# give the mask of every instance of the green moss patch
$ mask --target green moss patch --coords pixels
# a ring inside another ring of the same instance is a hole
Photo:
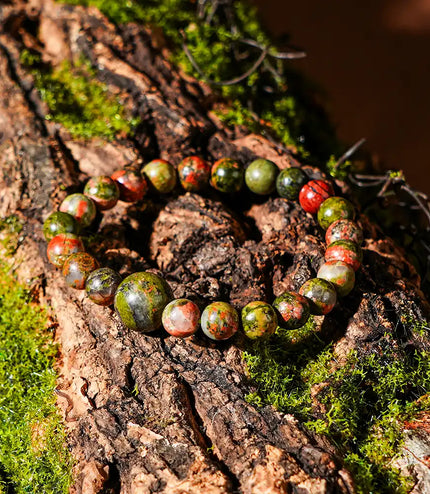
[[[248,401],[258,405],[271,404],[284,413],[293,413],[303,421],[310,430],[329,436],[344,455],[346,466],[354,473],[359,493],[381,493],[406,492],[410,486],[409,479],[402,477],[391,461],[398,455],[402,442],[403,422],[428,407],[430,388],[430,353],[422,351],[408,352],[386,336],[388,343],[384,348],[375,348],[375,353],[363,357],[352,351],[342,367],[334,360],[331,346],[324,343],[313,329],[311,321],[303,329],[289,332],[279,329],[276,335],[267,343],[262,342],[250,343],[243,356],[250,376],[259,389],[248,397]]]
[[[71,482],[71,469],[72,461],[65,444],[65,434],[59,414],[56,408],[54,391],[56,380],[56,374],[53,367],[57,349],[52,340],[52,335],[47,331],[48,321],[46,312],[33,302],[29,292],[16,281],[3,261],[0,265],[0,469],[0,492],[11,492],[18,493],[40,492],[52,494],[67,493]]]
[[[96,79],[96,73],[88,62],[81,60],[72,65],[67,61],[63,62],[60,68],[54,70],[45,64],[41,63],[39,56],[24,49],[21,55],[21,61],[26,68],[30,70],[34,78],[35,86],[51,111],[45,118],[61,124],[75,137],[86,138],[99,137],[110,139],[117,137],[125,137],[131,134],[138,123],[137,119],[128,118],[121,102],[116,96],[110,93],[107,86]]]

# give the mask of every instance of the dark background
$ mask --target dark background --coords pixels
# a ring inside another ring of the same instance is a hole
[[[335,0],[331,1],[311,0],[299,2],[290,0],[253,0],[260,10],[264,25],[276,36],[289,33],[291,43],[304,49],[308,56],[305,60],[291,62],[323,88],[327,95],[326,106],[342,140],[350,144],[362,137],[368,138],[367,148],[384,169],[402,169],[411,185],[430,194],[430,151],[429,147],[430,109],[430,0]]]

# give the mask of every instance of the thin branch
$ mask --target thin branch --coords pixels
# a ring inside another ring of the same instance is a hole
[[[366,138],[362,138],[358,141],[351,147],[340,157],[332,169],[336,170],[355,153],[366,141]]]

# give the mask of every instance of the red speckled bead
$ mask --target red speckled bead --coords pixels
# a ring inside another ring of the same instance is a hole
[[[52,239],[49,243],[47,249],[47,255],[50,262],[57,267],[62,267],[66,259],[72,254],[85,251],[84,246],[81,240],[77,235],[73,234],[59,234]]]
[[[296,329],[304,325],[307,321],[310,315],[310,308],[308,300],[300,294],[293,292],[285,292],[276,298],[272,304],[277,312],[279,325],[284,328],[290,330]]]
[[[137,171],[130,169],[123,169],[115,172],[111,177],[117,184],[120,192],[120,200],[127,202],[136,202],[142,200],[148,189],[148,184],[145,178]]]
[[[60,211],[72,215],[79,223],[83,228],[90,226],[96,216],[96,208],[95,204],[91,198],[83,194],[79,193],[75,193],[66,197],[60,206]]]
[[[329,245],[326,250],[325,255],[325,261],[342,261],[347,264],[351,266],[356,272],[361,265],[362,259],[362,251],[360,247],[353,242],[346,240],[338,240]]]
[[[179,163],[178,168],[178,174],[182,186],[186,191],[195,192],[202,190],[208,186],[211,174],[211,166],[206,161],[199,157],[195,156],[191,156],[186,158]]]
[[[319,315],[325,315],[333,309],[336,303],[337,297],[336,291],[334,285],[328,281],[318,278],[313,278],[303,284],[299,291],[301,295],[305,297],[309,300],[312,314]]]
[[[83,290],[88,276],[99,267],[97,260],[92,256],[85,252],[79,252],[69,256],[64,263],[63,268],[63,275],[67,284],[71,287],[76,289]]]
[[[108,176],[91,177],[86,184],[84,190],[84,194],[92,199],[100,210],[107,210],[113,208],[119,200],[120,192],[117,183]]]
[[[329,245],[334,242],[338,240],[349,240],[360,246],[363,240],[363,233],[360,227],[354,222],[350,220],[346,219],[339,219],[330,225],[326,232],[326,236],[325,237],[327,245]]]
[[[235,309],[230,304],[223,302],[213,302],[212,304],[208,305],[202,313],[201,322],[201,327],[206,336],[214,340],[225,340],[233,336],[237,331],[239,327],[239,317]]]
[[[302,188],[299,194],[299,201],[303,209],[307,212],[313,214],[317,213],[320,206],[326,199],[334,195],[334,190],[332,185],[329,181],[323,180],[312,180],[305,184]]]
[[[162,323],[166,331],[173,336],[180,337],[186,337],[190,336],[196,332],[198,328],[200,319],[200,311],[195,303],[187,299],[176,299],[171,302],[164,308],[162,316]]]

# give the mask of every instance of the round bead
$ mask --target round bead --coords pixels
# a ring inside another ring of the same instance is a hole
[[[75,193],[67,196],[60,206],[60,211],[67,213],[71,215],[78,221],[80,225],[84,228],[88,227],[94,220],[96,216],[96,208],[95,204],[92,199],[80,193]]]
[[[327,199],[322,203],[318,211],[317,219],[320,225],[323,229],[327,229],[332,223],[340,219],[345,219],[349,220],[354,218],[355,212],[354,207],[351,202],[344,198],[335,196]]]
[[[240,191],[243,184],[243,170],[239,163],[232,159],[227,158],[223,158],[214,163],[211,170],[211,185],[218,190],[225,193],[232,193]]]
[[[89,179],[84,188],[84,194],[92,199],[96,205],[101,210],[107,210],[112,208],[117,204],[120,194],[120,192],[117,183],[111,178],[107,176],[100,176],[96,177],[93,177]]]
[[[300,168],[296,167],[290,167],[282,170],[278,176],[276,181],[276,185],[277,191],[280,196],[289,200],[298,200],[300,191],[302,188],[309,180],[307,176]]]
[[[313,214],[317,213],[320,206],[327,198],[334,195],[334,191],[333,187],[331,183],[325,180],[312,180],[303,186],[299,194],[299,201],[303,209],[307,212]]]
[[[176,299],[169,303],[165,308],[162,315],[162,323],[166,331],[173,336],[180,337],[186,337],[190,336],[196,332],[198,328],[200,320],[200,311],[197,305],[193,302],[187,299]]]
[[[279,172],[277,165],[271,161],[264,159],[257,159],[248,166],[245,172],[245,181],[248,188],[253,192],[260,195],[266,195],[271,193],[274,191],[276,183],[276,179]]]
[[[73,288],[81,290],[85,288],[85,282],[90,274],[99,267],[97,260],[92,256],[84,251],[70,255],[65,261],[63,267],[63,275],[67,284]]]
[[[199,157],[195,156],[191,156],[186,158],[179,163],[178,168],[178,174],[182,186],[186,191],[195,192],[205,189],[209,183],[211,172],[211,167],[206,161]]]
[[[113,304],[115,294],[118,287],[122,280],[122,277],[117,272],[110,268],[105,267],[94,270],[87,278],[85,286],[86,292],[91,301],[99,305],[106,306]]]
[[[296,329],[304,325],[307,321],[310,315],[310,308],[308,300],[300,294],[293,292],[286,292],[274,299],[273,306],[277,310],[279,325],[285,329],[291,330]]]
[[[342,261],[349,265],[356,271],[357,271],[361,264],[363,255],[360,246],[348,240],[338,240],[329,245],[326,250],[325,255],[325,261]]]
[[[251,339],[264,338],[271,336],[275,332],[278,323],[276,313],[272,306],[263,301],[253,301],[245,306],[242,310],[241,315],[243,329],[246,336]]]
[[[301,295],[305,296],[310,302],[311,313],[317,315],[325,315],[332,310],[336,303],[337,297],[335,287],[328,281],[318,278],[313,278],[303,284],[299,291]]]
[[[317,274],[317,277],[323,279],[332,283],[335,287],[338,295],[343,297],[349,294],[354,287],[355,281],[355,273],[352,267],[341,261],[328,261],[321,266]]]
[[[58,211],[51,214],[45,221],[43,225],[43,232],[46,240],[49,241],[56,236],[62,233],[70,233],[75,234],[79,233],[79,225],[74,218],[74,217],[69,214]]]
[[[349,220],[341,219],[331,224],[328,228],[325,235],[327,246],[334,242],[338,240],[349,240],[360,246],[363,240],[363,233],[361,229],[355,222]]]
[[[145,165],[142,170],[142,174],[149,182],[158,193],[166,194],[171,192],[176,187],[176,171],[172,164],[165,160],[161,159],[156,159]]]
[[[66,234],[60,234],[51,239],[47,247],[47,255],[50,262],[57,267],[62,267],[66,259],[72,254],[85,251],[84,246],[81,240],[77,235],[68,233]]]
[[[201,321],[201,327],[206,336],[214,340],[225,340],[233,336],[237,331],[239,327],[239,317],[236,310],[229,304],[224,302],[214,302],[206,307],[202,314]]]
[[[150,272],[137,272],[125,278],[119,286],[115,295],[114,303],[117,313],[124,325],[130,329],[146,333],[154,331],[160,327],[162,319],[162,313],[165,307],[173,298],[172,292],[167,282],[162,278]]]
[[[120,197],[119,195],[120,200],[127,202],[136,202],[142,200],[148,189],[148,184],[145,178],[138,172],[132,169],[123,169],[115,172],[111,177],[116,183],[119,189]]]

